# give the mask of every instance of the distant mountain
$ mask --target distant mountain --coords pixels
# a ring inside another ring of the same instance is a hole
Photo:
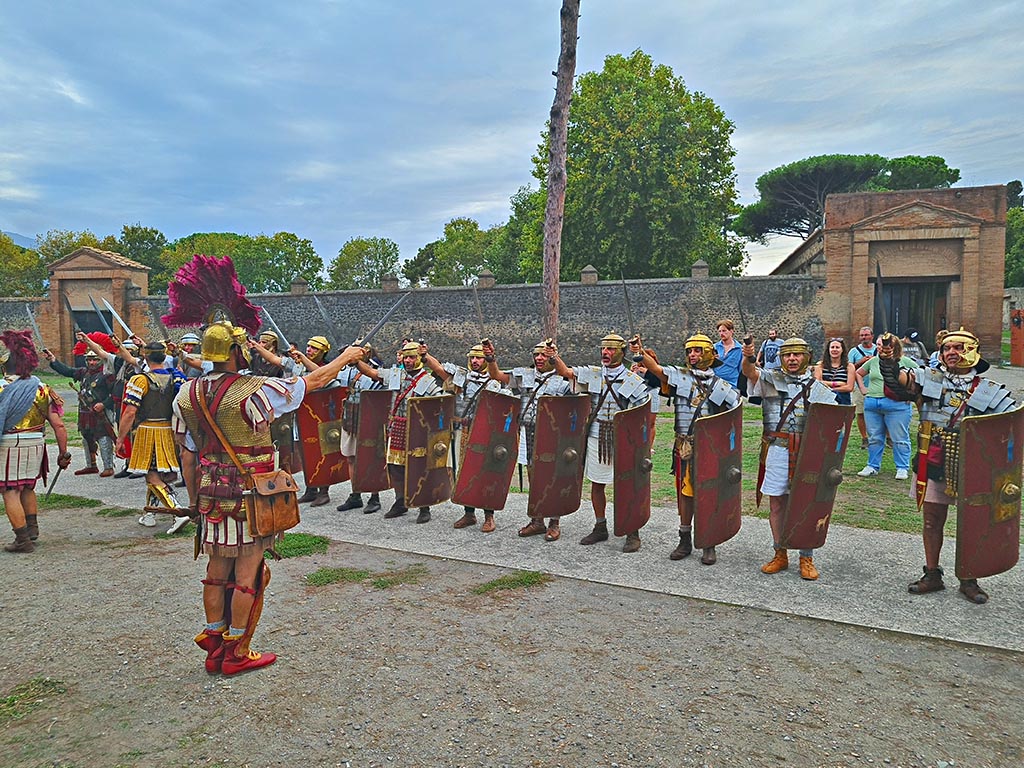
[[[21,247],[35,250],[37,246],[36,240],[34,237],[30,238],[13,232],[3,231],[2,233],[10,238],[13,242]]]

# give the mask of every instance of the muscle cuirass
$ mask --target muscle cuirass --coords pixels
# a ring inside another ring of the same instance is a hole
[[[176,394],[174,387],[170,382],[171,374],[144,373],[148,381],[148,389],[143,397],[136,416],[137,424],[149,420],[167,420],[171,418],[173,402]]]
[[[219,454],[219,441],[200,426],[200,415],[197,411],[199,403],[193,404],[193,388],[202,386],[209,406],[218,425],[233,448],[272,448],[272,436],[270,430],[255,431],[246,420],[243,414],[247,399],[260,390],[268,377],[240,376],[228,385],[215,410],[213,404],[219,378],[202,377],[188,384],[188,396],[179,399],[179,409],[189,431],[198,445],[203,445],[206,440],[212,440],[211,449]],[[231,463],[227,455],[223,454],[225,461]]]
[[[814,379],[810,370],[799,376],[788,375],[780,371],[769,371],[761,369],[761,376],[768,377],[767,381],[775,390],[776,396],[765,395],[762,402],[764,432],[783,432],[800,434],[804,431],[807,412],[807,401],[802,395],[808,382]],[[779,423],[783,413],[789,409],[790,403],[795,397],[797,401],[789,412],[784,423]]]

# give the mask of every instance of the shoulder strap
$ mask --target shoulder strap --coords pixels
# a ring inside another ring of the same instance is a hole
[[[786,407],[783,411],[775,430],[777,432],[782,431],[782,428],[788,418],[792,413],[798,400],[802,399],[806,401],[809,395],[809,391],[815,380],[812,376],[802,387],[801,392],[790,399]]]
[[[247,474],[247,470],[242,465],[232,447],[217,424],[210,411],[201,381],[197,380],[195,390],[201,411],[213,433],[216,436],[224,450],[238,469],[243,475]]]

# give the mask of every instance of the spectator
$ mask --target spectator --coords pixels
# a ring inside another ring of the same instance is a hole
[[[859,343],[849,353],[848,358],[857,370],[875,356],[875,348],[873,332],[871,326],[863,326],[859,331]],[[856,422],[862,438],[861,450],[868,449],[868,433],[864,413],[864,391],[861,386],[861,382],[858,380],[852,393],[852,401],[856,408]]]
[[[841,337],[829,338],[821,359],[814,371],[815,377],[831,388],[835,394],[837,404],[848,405],[852,404],[851,395],[855,382],[855,370],[853,364],[848,361],[848,355],[845,342]]]
[[[929,354],[924,344],[921,340],[920,334],[916,328],[908,328],[902,340],[903,344],[903,354],[912,359],[917,363],[919,367],[927,365]]]
[[[912,359],[902,354],[902,344],[895,335],[887,333],[878,338],[878,354],[857,370],[858,383],[865,392],[865,417],[869,433],[868,464],[857,474],[862,477],[871,477],[879,473],[888,433],[892,440],[893,459],[896,466],[895,479],[904,480],[908,478],[910,465],[910,449],[909,430],[912,412],[910,401],[892,399],[886,392],[879,367],[879,357],[898,360],[900,368],[915,369],[919,367]],[[869,385],[863,385],[865,375],[869,378]]]

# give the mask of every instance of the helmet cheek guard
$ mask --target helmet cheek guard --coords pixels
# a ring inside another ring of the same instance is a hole
[[[601,349],[608,348],[613,350],[611,365],[613,367],[620,365],[624,358],[626,343],[625,339],[621,336],[614,333],[610,333],[601,340]]]
[[[780,348],[780,356],[793,353],[798,353],[803,355],[803,361],[796,373],[801,375],[806,372],[809,367],[812,353],[809,344],[803,339],[799,337],[792,337],[783,342]]]

